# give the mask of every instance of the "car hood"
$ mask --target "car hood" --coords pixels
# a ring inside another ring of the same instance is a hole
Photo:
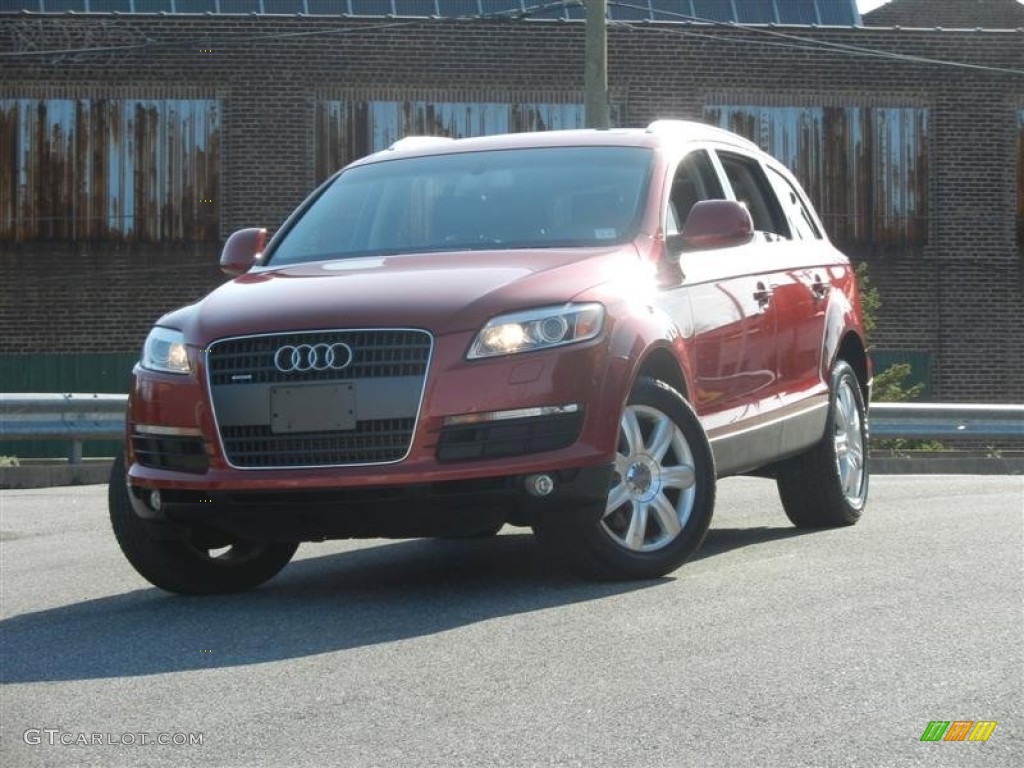
[[[634,245],[607,248],[480,251],[351,258],[258,269],[226,282],[199,302],[165,316],[159,324],[181,329],[189,341],[201,345],[222,337],[284,331],[338,328],[399,327],[424,328],[439,334],[476,329],[495,314],[570,301],[587,289],[636,271],[638,255]]]

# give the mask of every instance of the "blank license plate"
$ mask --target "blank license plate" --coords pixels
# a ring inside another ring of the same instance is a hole
[[[333,383],[327,384],[284,386],[273,386],[270,392],[271,429],[275,433],[290,433],[353,430],[356,426],[356,401],[353,383]]]

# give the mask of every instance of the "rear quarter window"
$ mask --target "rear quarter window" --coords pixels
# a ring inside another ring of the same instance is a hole
[[[795,239],[807,240],[822,239],[823,235],[807,202],[790,180],[773,168],[769,167],[768,172],[768,177],[775,190]]]

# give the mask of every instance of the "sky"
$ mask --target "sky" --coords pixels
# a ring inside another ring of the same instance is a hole
[[[885,3],[888,0],[857,0],[858,10],[863,14],[872,10]]]
[[[866,13],[890,1],[891,0],[857,0],[857,5],[860,12],[862,14]],[[1018,0],[1018,2],[1022,2],[1022,0]]]

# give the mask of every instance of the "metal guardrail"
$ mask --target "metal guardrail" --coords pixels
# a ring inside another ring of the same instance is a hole
[[[990,439],[1024,439],[1024,405],[909,403],[883,403],[872,403],[870,410],[870,432],[872,438],[929,439],[971,438]]]
[[[82,443],[89,440],[120,439],[124,436],[127,395],[111,394],[14,394],[0,394],[0,440],[56,439],[70,441],[69,463],[80,463],[82,456]],[[991,439],[1024,439],[1024,405],[987,405],[920,403],[874,403],[870,410],[872,438],[933,439],[968,438]]]
[[[120,439],[124,436],[127,395],[117,394],[47,394],[3,393],[0,397],[0,440],[67,440],[70,445],[68,460],[72,464],[81,463],[83,442],[91,440]]]

